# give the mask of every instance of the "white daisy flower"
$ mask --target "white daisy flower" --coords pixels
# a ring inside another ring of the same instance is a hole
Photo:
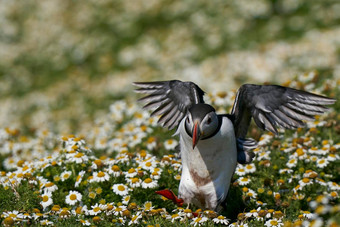
[[[176,220],[179,220],[181,223],[182,219],[183,221],[185,217],[183,214],[185,212],[181,212],[177,213],[170,215],[167,216],[166,219],[170,219],[173,224]]]
[[[88,209],[87,212],[89,215],[96,215],[102,212],[102,210],[99,204],[97,202],[95,205],[91,206],[91,209]]]
[[[121,171],[119,166],[117,165],[110,165],[108,169],[108,173],[114,176],[115,177],[119,177],[121,175]]]
[[[170,140],[166,140],[164,143],[164,146],[166,150],[174,150],[175,148],[178,144],[178,143],[177,141],[173,139],[168,139]]]
[[[91,224],[92,223],[88,220],[86,220],[80,219],[79,222],[84,226],[90,226]]]
[[[148,178],[144,180],[142,184],[142,188],[154,188],[158,186],[158,184],[156,180],[152,180],[151,178]]]
[[[41,220],[40,223],[41,225],[46,226],[50,225],[54,225],[54,223],[53,222],[46,219],[47,220]]]
[[[213,221],[215,224],[219,224],[228,225],[229,223],[228,218],[227,220],[224,216],[220,215],[219,216],[213,219]]]
[[[330,162],[326,159],[328,158],[321,158],[317,160],[316,164],[318,168],[322,168],[326,167],[329,163]]]
[[[69,193],[66,197],[65,200],[66,204],[70,205],[74,205],[78,202],[80,202],[82,198],[82,194],[76,191],[69,191]]]
[[[139,224],[139,219],[143,218],[142,217],[142,213],[140,212],[138,212],[134,215],[132,215],[131,220],[128,224],[128,225]]]
[[[45,193],[41,195],[42,199],[43,200],[39,203],[42,205],[43,209],[44,209],[49,206],[53,203],[52,196],[52,192],[45,192]]]
[[[269,143],[273,136],[272,136],[268,134],[263,134],[265,135],[262,135],[258,143],[258,145],[262,146],[263,145],[267,145],[265,144]]]
[[[144,209],[145,211],[149,211],[153,209],[154,207],[153,205],[152,207],[152,202],[150,201],[146,201],[144,204]]]
[[[109,174],[105,172],[101,171],[97,172],[93,172],[93,178],[89,181],[92,182],[104,182],[109,180],[110,178]]]
[[[15,222],[18,219],[23,219],[24,217],[24,215],[20,213],[18,212],[20,211],[14,210],[12,211],[4,212],[2,213],[2,217],[6,218],[9,217],[11,217]]]
[[[113,211],[113,215],[118,216],[122,216],[124,210],[126,210],[126,206],[122,205],[121,206],[113,207],[115,208],[111,211]]]
[[[209,219],[206,217],[195,217],[197,218],[193,218],[191,223],[190,224],[194,226],[203,224],[204,223]]]
[[[245,177],[242,177],[237,180],[239,184],[243,186],[249,184],[251,180],[249,178]]]
[[[127,179],[127,181],[129,184],[131,188],[136,188],[141,186],[142,182],[143,181],[139,178],[135,177],[136,178],[131,178]]]
[[[266,220],[265,226],[269,227],[274,226],[281,226],[285,225],[281,222],[281,220],[274,218],[272,219],[271,219],[267,221]]]
[[[147,141],[147,145],[146,145],[148,150],[152,151],[156,146],[157,144],[155,138],[156,137],[149,137]]]
[[[282,168],[284,169],[280,169],[279,172],[281,174],[288,174],[293,173],[293,170],[288,168]]]
[[[263,160],[270,160],[270,156],[268,155],[270,155],[270,151],[261,151],[263,152],[259,152],[257,156],[256,157],[256,158],[258,161]]]
[[[61,173],[60,178],[61,176],[61,181],[65,181],[65,180],[69,179],[72,174],[72,171],[65,171]]]
[[[75,187],[78,187],[81,182],[83,177],[85,173],[86,172],[82,170],[82,171],[79,172],[77,178],[76,177]]]
[[[248,196],[254,199],[256,199],[257,195],[257,194],[254,190],[250,189],[247,189],[249,190],[245,193],[246,195],[247,196]]]
[[[246,174],[246,170],[245,169],[242,165],[238,165],[235,171],[235,173],[239,176],[244,176]]]
[[[127,195],[123,197],[122,202],[124,205],[127,205],[129,202],[131,198],[131,196],[129,195]]]
[[[69,163],[73,163],[73,162],[78,164],[83,163],[87,163],[89,160],[88,156],[82,152],[76,152],[74,153],[70,153],[66,154],[66,162]]]
[[[308,211],[302,211],[303,218],[304,217],[308,219],[313,219],[317,217],[315,214]]]
[[[136,176],[137,174],[137,170],[133,168],[131,168],[126,172],[124,172],[125,176],[128,178],[132,178]]]
[[[114,184],[112,188],[113,188],[113,192],[118,195],[123,196],[124,196],[128,195],[129,191],[130,191],[132,190],[125,185],[123,184]]]
[[[257,217],[258,215],[258,211],[254,209],[252,210],[248,211],[250,212],[245,213],[245,216],[248,217]]]
[[[328,187],[332,190],[340,190],[340,185],[335,182],[330,181],[328,182],[327,183]]]
[[[299,184],[303,189],[304,186],[313,184],[313,181],[311,179],[307,178],[302,178],[304,179],[299,180]]]
[[[156,160],[155,162],[154,158],[150,158],[152,159],[146,160],[140,163],[141,167],[146,170],[150,170],[150,171],[154,169],[157,165]]]
[[[160,179],[161,175],[161,171],[158,171],[154,170],[151,174],[151,178],[156,180]]]
[[[50,192],[52,193],[58,189],[58,186],[51,182],[47,182],[49,183],[45,183],[42,188],[43,188],[45,193]]]
[[[248,173],[252,173],[256,171],[256,169],[255,164],[252,163],[250,164],[245,165],[245,172]]]
[[[296,166],[297,164],[297,159],[294,157],[290,157],[290,159],[287,163],[286,165],[290,168],[292,168]]]
[[[338,154],[329,154],[327,158],[327,160],[331,162],[334,161],[339,160],[340,158]]]

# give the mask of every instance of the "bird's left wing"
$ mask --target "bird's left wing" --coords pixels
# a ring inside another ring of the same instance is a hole
[[[161,116],[157,122],[162,126],[171,129],[175,128],[183,118],[186,114],[188,110],[193,104],[201,103],[205,102],[203,100],[204,91],[199,88],[195,83],[191,82],[184,82],[177,80],[173,80],[169,81],[145,82],[135,82],[132,84],[140,88],[134,90],[139,93],[147,94],[148,95],[137,100],[145,103],[144,109],[154,109],[150,116]]]
[[[253,117],[255,122],[261,129],[270,131],[277,134],[276,126],[295,129],[294,128],[302,127],[306,124],[302,120],[313,120],[315,115],[319,115],[323,113],[328,109],[323,105],[328,105],[333,104],[336,100],[330,98],[291,88],[275,85],[264,85],[244,84],[238,90],[231,114],[234,118],[235,133],[237,138],[245,138],[247,133],[251,118]]]

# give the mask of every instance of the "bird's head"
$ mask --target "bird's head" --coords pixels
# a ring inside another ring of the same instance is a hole
[[[185,120],[185,128],[187,132],[192,138],[193,143],[193,147],[194,149],[200,139],[203,139],[208,137],[214,133],[217,129],[219,124],[217,115],[214,108],[208,104],[204,104],[200,103],[201,104],[196,104],[194,105],[190,108]]]

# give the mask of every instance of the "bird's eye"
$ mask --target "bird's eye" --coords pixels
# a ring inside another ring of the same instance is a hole
[[[190,124],[190,120],[188,116],[186,120],[188,124],[189,122]]]
[[[207,124],[210,124],[212,121],[213,120],[209,117],[207,120]]]

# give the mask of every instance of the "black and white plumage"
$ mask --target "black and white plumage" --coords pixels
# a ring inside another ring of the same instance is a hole
[[[324,106],[332,104],[336,101],[330,98],[291,88],[275,85],[263,85],[245,84],[240,87],[237,93],[231,114],[227,115],[218,115],[212,106],[205,104],[203,98],[204,92],[195,84],[191,82],[184,82],[178,80],[149,82],[135,82],[135,86],[140,87],[135,91],[148,95],[138,100],[146,103],[144,108],[153,110],[151,116],[160,116],[159,123],[170,130],[176,127],[180,138],[180,146],[182,162],[182,174],[179,189],[179,197],[187,204],[192,203],[200,207],[216,210],[225,199],[229,189],[230,182],[236,167],[237,162],[243,163],[252,161],[248,151],[255,148],[257,144],[253,139],[245,138],[252,118],[261,129],[270,131],[277,135],[277,127],[293,129],[305,126],[304,120],[313,120],[315,115],[320,115],[328,109]]]

